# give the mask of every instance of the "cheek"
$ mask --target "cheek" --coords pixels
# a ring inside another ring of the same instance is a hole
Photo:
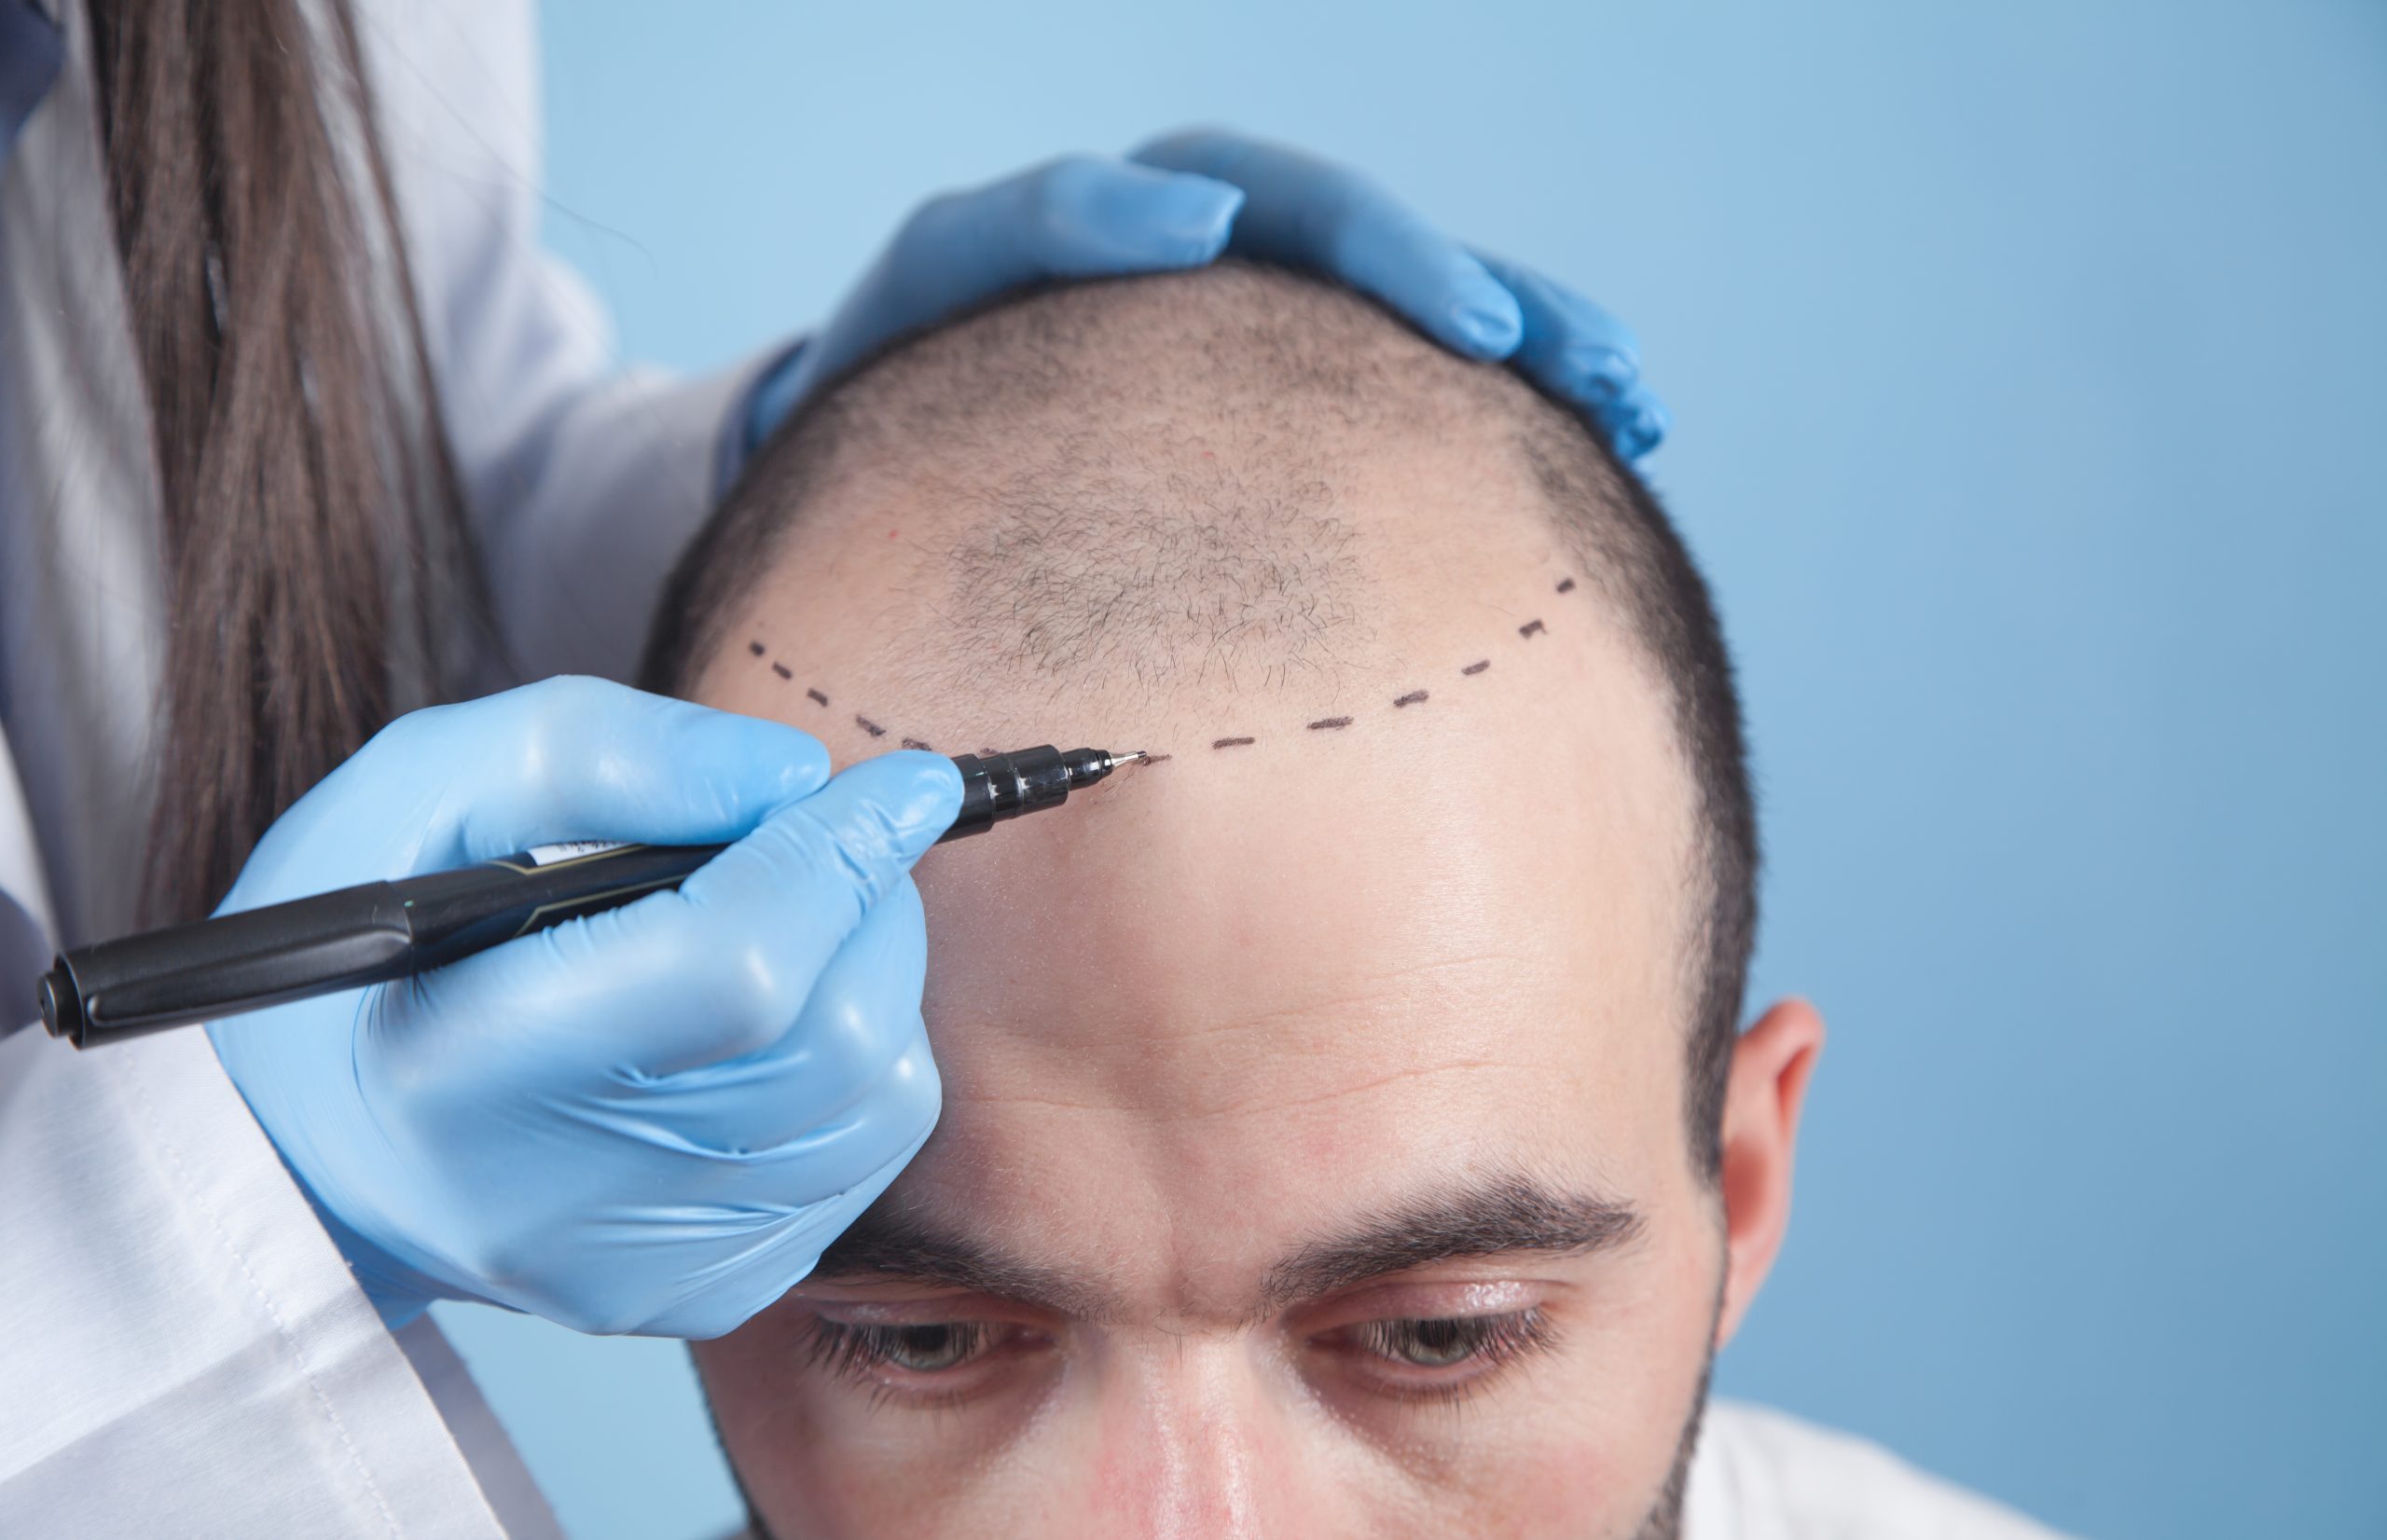
[[[796,1329],[775,1321],[770,1313],[720,1341],[690,1345],[724,1447],[743,1487],[772,1533],[786,1536],[838,1536],[879,1533],[885,1515],[874,1511],[874,1497],[888,1485],[873,1470],[869,1417],[851,1414],[859,1400],[843,1405],[834,1387],[806,1368]]]
[[[1688,1248],[1596,1313],[1571,1322],[1564,1353],[1536,1370],[1461,1402],[1365,1407],[1332,1404],[1237,1350],[1118,1341],[1081,1360],[1041,1404],[931,1412],[873,1405],[867,1393],[804,1368],[800,1342],[768,1317],[730,1339],[694,1350],[730,1454],[766,1523],[786,1536],[1042,1535],[1050,1539],[1166,1531],[1167,1520],[1199,1519],[1192,1533],[1259,1533],[1387,1540],[1470,1533],[1581,1540],[1630,1536],[1665,1483],[1704,1363],[1712,1284]]]
[[[1039,1494],[1039,1422],[1034,1406],[1014,1400],[992,1416],[986,1408],[927,1410],[876,1404],[870,1389],[808,1365],[800,1313],[774,1310],[728,1338],[691,1346],[725,1450],[742,1484],[771,1533],[792,1540],[844,1540],[848,1537],[1060,1533],[1021,1524],[1022,1502]]]
[[[1628,1536],[1635,1533],[1665,1486],[1699,1392],[1704,1357],[1703,1319],[1666,1343],[1631,1344],[1600,1363],[1582,1356],[1570,1361],[1566,1376],[1550,1376],[1538,1396],[1495,1413],[1471,1405],[1449,1409],[1425,1423],[1453,1439],[1429,1459],[1413,1452],[1399,1474],[1435,1519],[1416,1532],[1561,1537]]]

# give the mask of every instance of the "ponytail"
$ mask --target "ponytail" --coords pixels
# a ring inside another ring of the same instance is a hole
[[[455,474],[444,441],[386,168],[380,155],[347,0],[90,0],[106,162],[133,337],[150,410],[168,593],[148,901],[151,920],[192,918],[214,907],[269,823],[397,711],[439,697],[452,648],[488,612]]]

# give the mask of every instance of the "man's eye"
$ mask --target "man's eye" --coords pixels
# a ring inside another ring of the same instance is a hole
[[[1420,1368],[1446,1368],[1465,1361],[1477,1351],[1482,1334],[1477,1323],[1460,1317],[1382,1322],[1383,1354]]]
[[[877,1347],[878,1354],[890,1365],[912,1372],[931,1373],[953,1368],[976,1354],[986,1328],[973,1324],[945,1323],[930,1325],[878,1327],[884,1338]]]
[[[1505,1314],[1381,1320],[1366,1324],[1357,1333],[1358,1345],[1370,1354],[1409,1369],[1442,1370],[1476,1363],[1489,1368],[1539,1343],[1545,1331],[1538,1311],[1523,1311]]]
[[[835,1322],[824,1318],[816,1321],[812,1353],[813,1363],[845,1373],[862,1373],[883,1366],[911,1373],[932,1374],[952,1370],[971,1361],[988,1344],[989,1328],[982,1323],[937,1323],[916,1325],[870,1325]]]

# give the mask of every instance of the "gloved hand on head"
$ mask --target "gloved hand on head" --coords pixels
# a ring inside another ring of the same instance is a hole
[[[1630,330],[1597,306],[1524,267],[1468,251],[1364,175],[1293,150],[1221,131],[1189,131],[1154,139],[1125,158],[1069,156],[986,186],[935,198],[917,210],[828,323],[762,381],[751,400],[746,440],[751,450],[809,395],[895,339],[1010,292],[1040,282],[1179,269],[1234,254],[1324,273],[1376,298],[1446,347],[1468,357],[1511,361],[1531,379],[1597,421],[1619,455],[1635,460],[1658,447],[1671,422],[1667,413],[1640,379],[1639,348]]]
[[[888,754],[829,777],[827,752],[801,731],[583,679],[561,679],[400,719],[293,807],[261,841],[223,910],[246,909],[352,884],[454,867],[566,838],[733,844],[680,887],[518,939],[411,981],[281,1007],[209,1026],[219,1057],[388,1321],[400,1325],[435,1299],[476,1299],[523,1310],[582,1330],[707,1338],[733,1329],[806,1275],[821,1251],[892,1179],[932,1129],[941,1092],[919,1013],[926,937],[909,867],[953,821],[961,784],[949,760],[916,752]]]

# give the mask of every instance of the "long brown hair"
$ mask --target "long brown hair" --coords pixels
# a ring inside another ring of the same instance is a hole
[[[149,903],[152,918],[188,918],[214,907],[269,823],[395,712],[440,694],[442,664],[485,611],[460,492],[445,443],[348,0],[90,0],[106,159],[134,342],[151,411],[168,599]]]

